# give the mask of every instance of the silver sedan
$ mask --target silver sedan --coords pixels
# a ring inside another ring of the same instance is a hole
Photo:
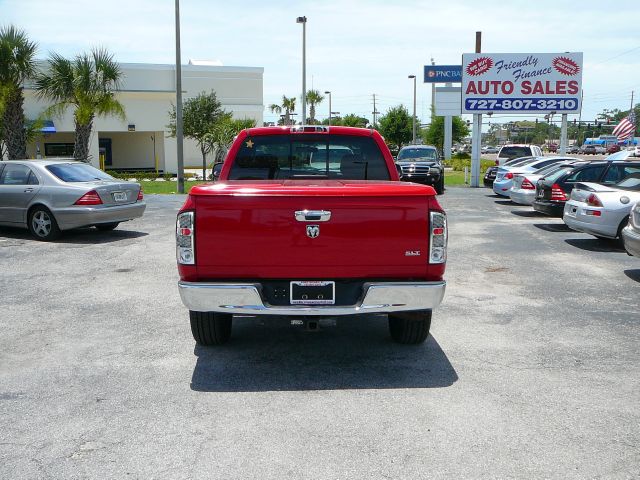
[[[628,221],[634,203],[640,201],[640,164],[637,169],[639,173],[634,173],[615,185],[605,185],[594,183],[578,183],[572,190],[570,199],[565,203],[563,219],[566,225],[574,230],[590,234],[600,238],[621,238],[622,232]]]
[[[95,226],[101,230],[113,230],[121,222],[141,217],[146,207],[140,184],[120,181],[101,171],[85,163],[65,159],[49,160],[0,161],[0,225],[28,228],[38,240],[52,240],[58,237],[61,231],[88,226]]]

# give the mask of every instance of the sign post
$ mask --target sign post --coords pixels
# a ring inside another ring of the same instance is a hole
[[[566,155],[567,145],[567,113],[562,113],[561,131],[560,144],[559,151],[560,155]]]
[[[480,163],[481,149],[482,127],[482,115],[476,112],[473,112],[472,150],[471,161],[471,179],[470,186],[477,189],[480,185]],[[481,32],[477,31],[476,34],[476,40],[475,51],[477,55],[481,52]],[[464,109],[464,87],[462,90],[463,99],[462,104]],[[463,55],[463,68],[465,67]]]
[[[433,88],[433,83],[445,83],[445,87],[451,88],[453,83],[459,83],[461,80],[462,70],[462,66],[458,65],[447,65],[443,66],[429,65],[424,65],[424,83],[431,83]],[[443,151],[445,159],[451,159],[452,137],[452,115],[449,113],[444,115],[444,138]],[[434,114],[438,116],[437,109],[437,103],[434,107]],[[432,99],[432,104],[438,90],[436,90]]]

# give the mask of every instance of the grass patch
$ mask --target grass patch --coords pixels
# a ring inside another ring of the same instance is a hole
[[[158,182],[154,181],[148,182],[142,181],[144,182],[139,182],[142,186],[144,194],[177,194],[177,182],[173,181]],[[189,193],[188,192],[192,186],[198,185],[211,182],[196,181],[192,182],[185,182],[185,193]]]
[[[464,179],[464,171],[453,171],[447,170],[445,173],[445,186],[465,186]]]

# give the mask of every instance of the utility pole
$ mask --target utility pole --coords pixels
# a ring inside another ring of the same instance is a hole
[[[380,112],[377,111],[376,106],[376,95],[374,92],[373,97],[373,113],[372,111],[373,117],[373,123],[374,129],[377,129],[377,116]]]
[[[184,193],[184,172],[183,149],[183,123],[182,100],[181,58],[180,41],[180,28],[179,5],[179,0],[175,0],[175,19],[176,41],[176,128],[177,150],[177,189],[178,193]]]

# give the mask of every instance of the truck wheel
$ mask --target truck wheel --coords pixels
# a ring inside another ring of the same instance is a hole
[[[435,185],[435,189],[437,194],[440,195],[444,194],[445,188],[444,177],[444,173],[442,173],[439,180]]]
[[[425,310],[423,311],[409,312],[393,314],[389,314],[389,329],[392,339],[396,342],[402,344],[420,344],[425,341],[429,334],[432,314],[432,310]]]
[[[220,345],[226,343],[230,339],[232,323],[232,315],[213,312],[206,312],[190,311],[190,321],[192,333],[195,340],[199,345],[207,346]]]

